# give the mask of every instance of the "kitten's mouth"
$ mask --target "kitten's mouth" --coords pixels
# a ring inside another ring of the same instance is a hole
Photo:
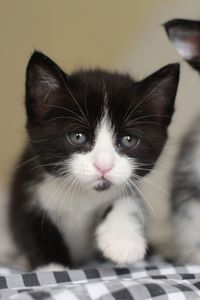
[[[111,187],[112,183],[105,179],[103,179],[95,185],[94,189],[99,192],[101,192],[107,190]]]

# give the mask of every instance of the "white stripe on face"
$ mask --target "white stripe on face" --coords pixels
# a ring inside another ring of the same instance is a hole
[[[93,163],[97,170],[104,174],[108,172],[113,168],[115,164],[115,160],[116,152],[114,147],[113,136],[113,132],[111,127],[111,123],[109,122],[107,113],[105,113],[104,117],[103,117],[98,130],[97,131],[97,135],[96,142],[94,148],[92,152]]]

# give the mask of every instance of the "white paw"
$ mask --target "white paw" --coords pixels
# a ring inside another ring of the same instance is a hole
[[[130,264],[135,262],[141,259],[143,259],[146,251],[146,244],[145,239],[141,236],[132,228],[128,227],[129,228],[121,227],[108,226],[107,222],[103,222],[97,229],[96,235],[97,247],[102,251],[104,256],[114,262],[118,264]]]
[[[39,272],[48,272],[57,271],[61,271],[65,270],[65,267],[62,265],[54,263],[50,263],[50,264],[42,266],[39,267],[34,270],[34,271]]]

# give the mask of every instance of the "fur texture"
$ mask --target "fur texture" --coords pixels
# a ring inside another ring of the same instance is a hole
[[[99,253],[105,257],[117,263],[130,263],[142,258],[146,250],[146,244],[144,230],[144,217],[141,209],[138,183],[139,179],[150,171],[160,154],[167,137],[167,128],[171,121],[174,109],[174,103],[179,77],[179,64],[168,65],[143,80],[139,82],[133,80],[129,75],[109,72],[101,70],[83,70],[67,75],[51,60],[39,52],[35,52],[28,63],[26,77],[26,100],[28,143],[13,179],[10,210],[10,223],[14,239],[18,246],[28,259],[31,268],[51,263],[56,263],[73,267],[82,263]]]
[[[177,261],[186,262],[200,263],[200,238],[199,234],[200,226],[200,189],[199,185],[200,181],[200,116],[194,122],[192,126],[185,135],[182,141],[176,163],[174,167],[173,174],[174,181],[172,183],[171,195],[173,224],[173,234],[174,254]],[[167,22],[165,26],[168,36],[182,57],[196,70],[200,73],[200,21],[185,20],[180,19]]]

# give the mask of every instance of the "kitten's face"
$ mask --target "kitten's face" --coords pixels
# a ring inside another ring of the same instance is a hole
[[[35,52],[30,60],[27,69],[26,94],[26,104],[28,119],[27,126],[31,142],[41,164],[46,171],[56,176],[62,176],[65,181],[74,184],[80,184],[88,190],[104,191],[113,186],[130,185],[141,176],[145,175],[153,166],[163,147],[167,134],[167,127],[170,123],[174,108],[174,104],[179,74],[179,68],[178,64],[168,65],[140,82],[136,82],[127,75],[106,72],[99,70],[77,72],[68,77],[58,66],[41,53]]]

